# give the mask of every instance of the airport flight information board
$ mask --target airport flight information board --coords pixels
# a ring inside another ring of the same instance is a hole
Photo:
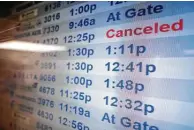
[[[61,46],[65,46],[68,50],[59,52],[49,52],[32,54],[27,61],[32,65],[15,71],[13,77],[17,83],[15,88],[11,95],[13,100],[11,102],[12,108],[15,109],[13,116],[17,123],[13,124],[14,129],[29,130],[132,130],[194,130],[194,71],[193,67],[194,63],[194,24],[194,2],[134,2],[114,1],[94,2],[96,1],[82,2],[58,1],[60,2],[46,2],[37,7],[20,14],[21,25],[14,31],[16,40],[26,41],[41,44]]]

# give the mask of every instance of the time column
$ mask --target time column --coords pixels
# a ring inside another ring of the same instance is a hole
[[[65,60],[65,68],[67,72],[64,78],[65,83],[68,87],[64,88],[60,90],[60,97],[68,101],[59,103],[59,110],[66,114],[59,117],[57,122],[65,128],[68,128],[88,130],[92,129],[87,123],[90,119],[93,113],[88,107],[93,101],[92,95],[90,92],[93,87],[93,79],[91,79],[89,75],[94,71],[94,64],[89,60],[95,56],[95,49],[86,45],[95,39],[95,35],[88,30],[83,33],[77,33],[78,30],[84,29],[89,27],[93,27],[96,23],[96,19],[94,18],[91,19],[87,14],[93,14],[97,8],[97,4],[86,2],[87,3],[77,5],[69,9],[70,20],[68,24],[66,25],[70,33],[71,32],[76,32],[69,35],[66,34],[62,36],[65,44],[68,48],[66,54],[69,60]],[[74,19],[79,16],[84,16],[87,15],[87,17],[82,17]],[[68,116],[70,113],[73,117]]]

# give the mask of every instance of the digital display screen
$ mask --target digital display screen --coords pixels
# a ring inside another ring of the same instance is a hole
[[[16,40],[56,46],[64,46],[68,49],[64,51],[37,53],[33,53],[28,56],[26,61],[29,65],[13,71],[13,82],[8,83],[10,94],[10,107],[13,119],[10,127],[16,130],[194,130],[194,87],[194,48],[194,2],[135,2],[113,1],[96,2],[92,1],[88,2],[58,1],[54,2],[46,2],[31,9],[20,13],[20,26],[13,32]]]

